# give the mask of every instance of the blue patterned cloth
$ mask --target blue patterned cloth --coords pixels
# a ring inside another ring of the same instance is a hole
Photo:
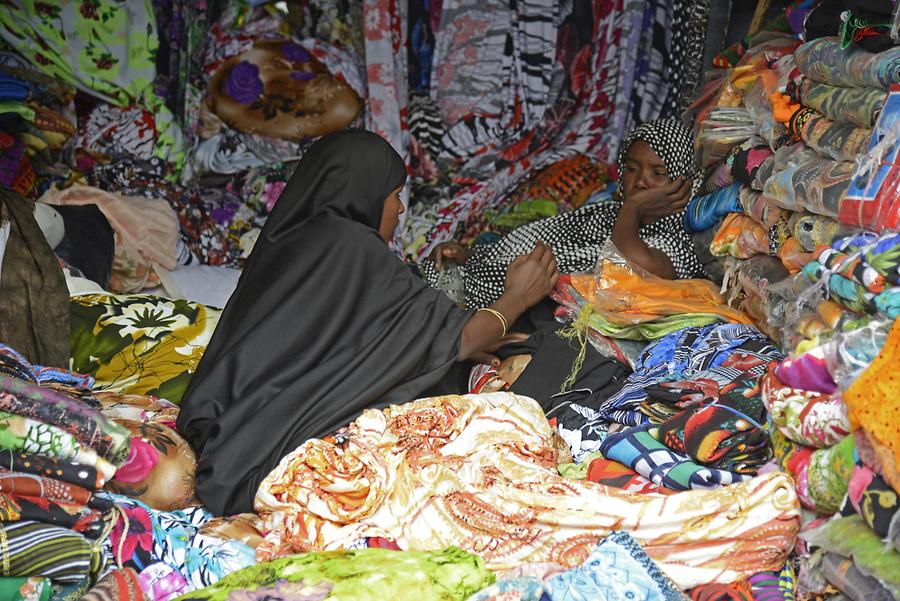
[[[505,580],[499,580],[494,584],[469,597],[466,601],[492,601],[499,599],[506,601],[540,601],[549,600],[545,593],[544,585],[540,579],[533,577],[523,577]]]
[[[720,189],[710,194],[693,198],[690,202],[685,213],[685,229],[689,232],[701,232],[715,227],[723,217],[731,213],[742,213],[743,209],[739,200],[740,183],[735,183],[727,187]]]
[[[546,579],[545,585],[551,601],[616,601],[620,600],[649,601],[668,601],[683,600],[684,596],[675,585],[659,568],[629,534],[623,531],[616,531],[609,535],[595,547],[581,566]]]
[[[635,370],[626,380],[622,389],[604,402],[597,411],[600,416],[610,421],[632,426],[647,423],[650,418],[636,409],[648,398],[646,388],[661,382],[687,380],[692,380],[701,376],[718,382],[724,385],[744,375],[762,376],[768,360],[782,360],[783,355],[766,336],[754,327],[738,324],[720,324],[707,326],[686,328],[659,339],[648,346],[636,362]],[[731,355],[738,352],[765,358],[765,362],[746,373],[723,365]]]

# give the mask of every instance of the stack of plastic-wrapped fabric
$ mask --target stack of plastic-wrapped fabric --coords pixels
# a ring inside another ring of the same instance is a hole
[[[763,33],[750,40],[739,60],[732,63],[704,104],[695,107],[701,154],[708,169],[707,195],[693,200],[687,216],[698,250],[707,252],[707,270],[720,277],[725,297],[744,308],[761,328],[775,338],[788,356],[770,365],[759,384],[775,460],[794,480],[803,510],[803,524],[795,559],[798,594],[805,596],[840,592],[853,599],[894,598],[899,592],[900,483],[896,471],[896,401],[892,392],[896,367],[891,365],[897,337],[898,221],[893,174],[897,145],[895,84],[900,84],[900,47],[890,35],[892,3],[855,3],[839,7],[826,3],[797,3],[787,12],[802,11],[804,19],[793,19],[802,43],[789,34]]]

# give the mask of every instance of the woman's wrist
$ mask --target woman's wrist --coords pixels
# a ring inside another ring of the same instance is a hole
[[[494,303],[489,307],[500,312],[506,319],[510,327],[519,317],[523,312],[529,308],[521,299],[515,297],[508,292],[504,292],[502,296]]]

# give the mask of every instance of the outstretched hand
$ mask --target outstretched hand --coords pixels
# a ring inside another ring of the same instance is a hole
[[[500,359],[493,354],[500,348],[505,345],[524,341],[530,338],[528,334],[514,332],[502,337],[482,351],[473,354],[472,359],[477,362],[493,366],[495,368],[500,365]]]
[[[508,268],[505,283],[505,294],[518,301],[523,310],[532,306],[539,302],[551,292],[559,278],[556,259],[551,248],[539,240],[530,254],[517,257]]]
[[[646,225],[664,217],[675,214],[685,209],[690,201],[693,182],[690,178],[681,177],[661,187],[643,190],[631,193],[625,200],[626,204],[630,204],[635,207],[642,224]]]

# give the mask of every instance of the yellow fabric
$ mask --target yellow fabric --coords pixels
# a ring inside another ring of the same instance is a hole
[[[478,554],[491,570],[507,570],[531,562],[551,562],[569,566],[580,565],[597,541],[614,530],[626,529],[681,588],[712,582],[728,583],[762,571],[781,569],[794,543],[799,526],[799,506],[793,481],[783,472],[772,472],[747,482],[711,490],[694,490],[671,495],[633,494],[591,482],[568,480],[558,474],[552,430],[536,401],[501,391],[493,394],[435,397],[381,410],[368,410],[342,433],[340,441],[311,439],[283,459],[261,484],[255,503],[267,535],[257,550],[259,561],[306,550],[337,549],[368,535],[390,538],[403,550],[432,550],[455,546]]]
[[[847,406],[852,429],[863,428],[872,440],[889,449],[895,462],[900,462],[900,372],[897,367],[900,363],[900,327],[895,321],[881,351],[869,366],[844,394],[844,400]]]
[[[648,322],[667,316],[693,313],[717,315],[729,322],[747,324],[752,323],[747,315],[728,306],[712,282],[705,280],[667,280],[650,275],[642,276],[627,266],[605,260],[598,274],[572,274],[571,284],[593,309],[613,324],[624,325]]]

